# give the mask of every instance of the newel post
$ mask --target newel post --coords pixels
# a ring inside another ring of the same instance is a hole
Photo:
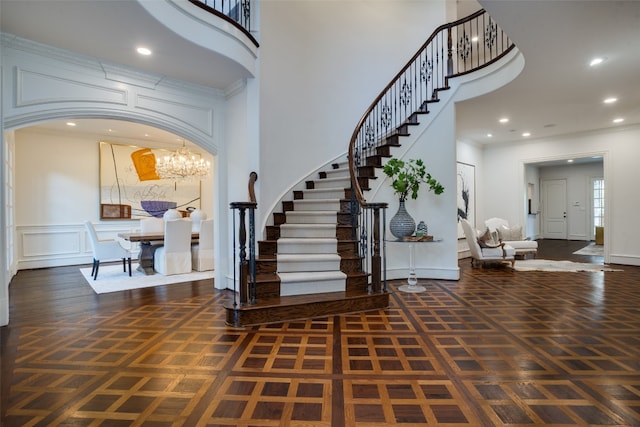
[[[256,296],[255,265],[255,210],[258,204],[254,202],[234,202],[229,205],[234,211],[238,211],[239,222],[237,231],[238,239],[239,258],[238,263],[238,272],[239,300],[240,306],[255,303]],[[247,209],[249,212],[249,258],[247,258],[247,236],[246,217]],[[234,272],[235,274],[236,253],[235,230],[234,233]],[[234,273],[234,295],[235,289],[236,278]],[[234,296],[234,306],[238,305]],[[235,213],[234,215],[234,231],[235,229]]]
[[[388,205],[387,203],[372,203],[367,205],[367,208],[371,209],[373,215],[372,222],[372,237],[371,242],[372,246],[371,257],[371,276],[372,292],[377,293],[386,291],[386,274],[383,278],[383,273],[387,268],[383,266],[384,256],[384,245],[383,241],[385,232],[385,211]],[[381,216],[382,209],[382,218]]]

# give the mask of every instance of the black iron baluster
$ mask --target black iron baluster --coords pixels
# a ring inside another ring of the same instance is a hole
[[[233,210],[237,210],[239,218],[238,231],[239,253],[238,271],[239,279],[239,294],[240,306],[244,306],[255,302],[255,232],[251,229],[255,227],[253,213],[257,205],[255,202],[233,202],[230,205]],[[246,219],[246,212],[248,208],[250,212],[249,218],[250,220],[250,233],[254,236],[250,236],[249,245],[250,259],[247,259],[246,240],[247,242]],[[234,291],[236,278],[234,273]],[[235,247],[234,249],[234,264],[235,262]]]

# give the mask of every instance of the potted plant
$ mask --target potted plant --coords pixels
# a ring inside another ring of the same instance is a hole
[[[411,159],[406,162],[397,158],[392,158],[383,166],[383,171],[385,175],[392,179],[391,185],[395,192],[399,197],[399,207],[398,211],[391,220],[390,225],[390,230],[393,235],[398,238],[402,238],[406,236],[412,235],[415,230],[415,222],[405,209],[405,201],[409,195],[412,199],[417,199],[421,185],[424,184],[428,186],[428,190],[432,191],[436,194],[440,194],[444,192],[444,187],[426,171],[426,166],[421,159]]]

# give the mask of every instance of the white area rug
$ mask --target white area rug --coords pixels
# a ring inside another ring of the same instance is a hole
[[[602,245],[596,245],[592,243],[588,245],[573,253],[573,254],[578,255],[600,256],[604,256],[604,246]]]
[[[100,266],[97,280],[94,281],[91,275],[91,268],[80,268],[80,271],[93,290],[98,294],[165,285],[205,279],[213,279],[213,275],[214,271],[194,272],[187,274],[183,274],[166,276],[159,274],[147,275],[137,270],[137,264],[132,264],[132,275],[130,278],[128,273],[123,272],[122,264]]]
[[[588,272],[611,271],[622,271],[622,270],[610,268],[609,266],[602,264],[581,263],[569,261],[562,261],[539,259],[533,259],[531,260],[516,260],[514,269],[517,271],[539,271],[562,272],[577,272],[584,271]]]

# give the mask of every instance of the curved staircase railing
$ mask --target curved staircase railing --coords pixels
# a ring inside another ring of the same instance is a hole
[[[418,123],[419,115],[428,113],[428,103],[438,102],[438,92],[449,88],[448,79],[481,69],[500,59],[515,47],[511,41],[483,9],[465,18],[438,27],[418,51],[382,91],[365,112],[353,132],[348,151],[350,172],[355,197],[360,205],[364,206],[366,200],[363,194],[363,183],[366,190],[367,179],[375,176],[374,169],[382,166],[382,159],[389,156],[387,146],[398,145],[397,137],[407,134],[408,127]]]
[[[375,169],[383,167],[383,158],[392,157],[391,148],[400,145],[400,137],[409,135],[409,127],[418,124],[420,115],[429,113],[428,105],[439,100],[438,93],[449,88],[448,79],[475,71],[487,66],[503,57],[516,46],[483,9],[464,18],[438,27],[416,53],[374,100],[357,124],[350,141],[348,156],[351,183],[353,235],[359,242],[363,264],[369,273],[372,280],[371,288],[386,292],[385,267],[385,247],[380,240],[384,238],[384,212],[387,203],[367,203],[363,192],[369,188],[369,179],[376,179]],[[371,217],[383,223],[371,223]],[[375,282],[382,279],[382,283]]]
[[[260,47],[257,41],[251,33],[251,0],[189,0],[189,2],[212,14],[217,16],[232,24],[245,34],[252,42],[256,47]]]

